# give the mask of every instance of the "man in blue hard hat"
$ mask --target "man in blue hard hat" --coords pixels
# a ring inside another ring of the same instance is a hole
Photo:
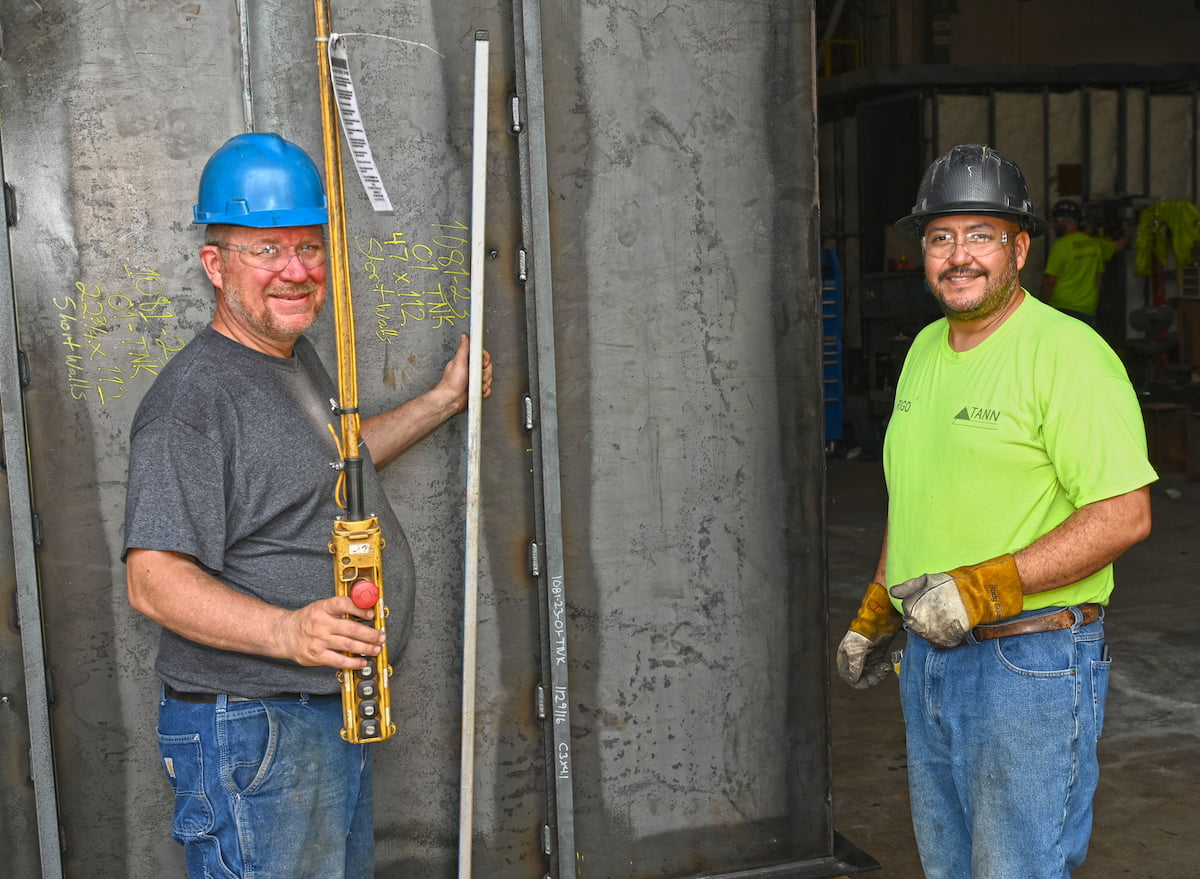
[[[194,221],[208,230],[199,256],[217,297],[214,321],[168,362],[139,406],[131,431],[125,534],[128,598],[133,607],[163,627],[155,668],[162,680],[158,735],[165,772],[176,794],[172,835],[184,846],[189,876],[276,879],[365,879],[374,873],[370,746],[345,742],[338,670],[359,669],[381,651],[385,633],[358,621],[366,614],[349,597],[334,595],[329,540],[334,519],[343,513],[335,501],[338,416],[330,409],[338,391],[304,333],[315,323],[326,298],[325,194],[315,165],[303,150],[273,133],[235,136],[213,154],[202,173]],[[365,507],[380,518],[389,605],[388,650],[399,658],[414,602],[414,571],[409,547],[374,470],[466,408],[469,346],[465,335],[435,388],[389,411],[363,420]],[[484,353],[483,395],[489,395],[493,369]]]
[[[1087,856],[1098,771],[1096,745],[1101,731],[1110,660],[1104,638],[1104,608],[1113,589],[1112,562],[1150,531],[1149,483],[1153,481],[1138,402],[1120,360],[1094,332],[1025,292],[1018,274],[1045,222],[1035,213],[1022,172],[1008,156],[978,144],[956,146],[927,169],[911,214],[896,223],[897,231],[921,241],[927,281],[945,316],[917,334],[904,363],[885,440],[884,460],[888,494],[887,532],[873,580],[836,654],[837,671],[854,687],[872,686],[890,674],[889,644],[902,625],[909,632],[900,669],[900,692],[905,721],[912,819],[927,879],[1065,879]]]

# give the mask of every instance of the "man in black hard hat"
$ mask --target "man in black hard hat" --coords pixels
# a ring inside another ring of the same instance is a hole
[[[342,739],[344,719],[338,670],[359,671],[381,652],[386,637],[391,660],[399,660],[413,607],[415,578],[410,550],[375,469],[466,408],[469,348],[465,335],[433,389],[362,422],[364,507],[379,517],[391,615],[388,634],[359,620],[374,613],[335,593],[329,535],[342,510],[336,501],[337,415],[330,406],[337,390],[304,333],[315,323],[326,298],[326,198],[316,166],[303,150],[275,134],[236,135],[211,156],[201,176],[195,221],[207,230],[199,258],[215,292],[214,320],[168,362],[142,401],[132,424],[125,529],[128,598],[133,607],[163,627],[155,669],[162,681],[157,730],[163,768],[176,796],[172,835],[183,846],[189,876],[270,879],[369,879],[374,873],[371,749]],[[483,396],[490,394],[492,366],[484,353]]]
[[[1125,248],[1130,242],[1132,223],[1127,220],[1122,223],[1122,236],[1114,241],[1094,236],[1083,230],[1084,212],[1079,203],[1071,199],[1059,199],[1051,210],[1051,222],[1057,238],[1050,249],[1038,297],[1056,308],[1094,327],[1099,297],[1101,276],[1106,265],[1115,253]]]
[[[1113,587],[1111,562],[1150,531],[1149,483],[1157,477],[1147,460],[1140,409],[1121,362],[1093,331],[1028,295],[1018,279],[1033,237],[1044,231],[1019,168],[1010,158],[983,145],[962,145],[939,157],[926,172],[911,214],[895,224],[900,232],[921,240],[927,282],[945,315],[916,336],[899,378],[884,453],[889,502],[887,534],[873,580],[836,656],[839,673],[854,687],[868,687],[887,677],[889,643],[902,625],[909,632],[900,672],[914,830],[928,879],[1065,879],[1086,857],[1098,770],[1096,747],[1102,724],[1109,664],[1102,615]]]

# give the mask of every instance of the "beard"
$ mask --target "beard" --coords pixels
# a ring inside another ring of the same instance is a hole
[[[324,300],[317,301],[308,313],[303,312],[281,316],[272,311],[264,302],[256,309],[252,309],[245,299],[238,291],[227,284],[225,290],[225,303],[243,325],[251,329],[262,338],[280,342],[291,343],[314,324],[323,309]],[[299,295],[314,296],[321,291],[322,285],[309,280],[300,284],[282,283],[273,284],[263,292],[264,299],[268,299],[274,294],[281,295],[286,298]]]
[[[939,273],[935,283],[931,282],[930,287],[943,313],[948,319],[960,321],[973,321],[988,317],[1003,308],[1020,288],[1019,270],[1015,248],[1009,247],[1007,264],[1002,271],[994,276],[990,272],[978,268],[970,269],[950,267]],[[952,305],[942,291],[942,286],[951,275],[982,277],[986,279],[982,294],[976,301]]]

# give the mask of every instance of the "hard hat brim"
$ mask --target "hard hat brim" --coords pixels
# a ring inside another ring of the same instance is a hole
[[[894,227],[900,234],[913,239],[920,239],[928,222],[935,217],[954,215],[976,215],[1000,217],[1016,223],[1033,238],[1042,235],[1047,231],[1047,223],[1043,218],[1035,214],[1020,212],[997,212],[994,205],[967,203],[929,213],[913,213],[895,222]]]
[[[233,211],[228,209],[222,213],[201,211],[197,205],[194,209],[193,224],[218,224],[260,228],[297,227],[324,225],[328,224],[328,211],[323,208],[301,208],[286,210],[246,212]]]

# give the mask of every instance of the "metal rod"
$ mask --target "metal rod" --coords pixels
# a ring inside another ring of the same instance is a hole
[[[932,147],[924,158],[926,164],[932,161],[943,152],[943,147],[940,142],[941,129],[940,102],[941,95],[936,86],[930,90],[930,140]]]
[[[1192,91],[1191,121],[1192,125],[1191,151],[1192,161],[1191,199],[1194,204],[1200,199],[1200,167],[1197,163],[1197,158],[1200,154],[1200,90],[1193,84]]]
[[[1129,181],[1128,132],[1129,110],[1128,112],[1129,92],[1128,86],[1121,86],[1118,92],[1118,102],[1117,125],[1115,133],[1115,151],[1117,159],[1117,164],[1115,194],[1124,195],[1130,192]]]
[[[63,871],[49,703],[39,577],[33,527],[32,482],[29,467],[26,425],[18,363],[17,317],[9,237],[4,235],[0,245],[0,373],[7,379],[0,383],[0,421],[3,425],[3,451],[6,464],[18,613],[24,670],[31,763],[42,879],[61,879]],[[3,158],[0,154],[0,180],[4,180]]]
[[[250,46],[248,13],[246,0],[236,0],[235,8],[239,25],[240,55],[239,65],[242,88],[243,120],[244,127],[247,132],[253,132],[255,128],[253,108],[253,94],[250,55]]]
[[[471,875],[473,812],[477,623],[481,448],[482,373],[487,146],[489,34],[482,30],[475,33],[471,221],[470,357],[468,388],[467,464],[464,575],[461,751],[458,877],[468,879]]]
[[[830,15],[821,38],[822,46],[831,40],[839,22],[846,0],[837,0],[834,8]]]
[[[1143,165],[1142,169],[1143,181],[1142,191],[1147,196],[1151,196],[1153,143],[1152,130],[1153,99],[1150,88],[1147,84],[1143,91],[1142,147]]]
[[[522,198],[522,236],[532,256],[526,287],[526,301],[531,390],[536,412],[532,437],[536,516],[535,533],[544,547],[545,562],[538,580],[543,682],[551,695],[544,725],[544,737],[548,803],[556,844],[552,859],[556,879],[575,879],[576,864],[566,608],[560,465],[559,455],[552,271],[540,0],[518,0],[514,4],[518,92],[524,93],[526,110],[519,143]]]
[[[987,110],[987,142],[995,148],[999,148],[997,141],[997,106],[996,91],[994,87],[987,90],[987,98],[986,102]]]
[[[1043,175],[1043,194],[1042,205],[1043,209],[1048,209],[1050,202],[1052,172],[1050,164],[1052,159],[1051,152],[1051,101],[1048,87],[1043,87],[1042,94],[1042,153]]]
[[[1093,149],[1092,126],[1092,99],[1091,90],[1086,86],[1081,86],[1080,91],[1080,149],[1082,160],[1080,187],[1080,202],[1085,205],[1090,201],[1093,188],[1092,183],[1092,155]]]

